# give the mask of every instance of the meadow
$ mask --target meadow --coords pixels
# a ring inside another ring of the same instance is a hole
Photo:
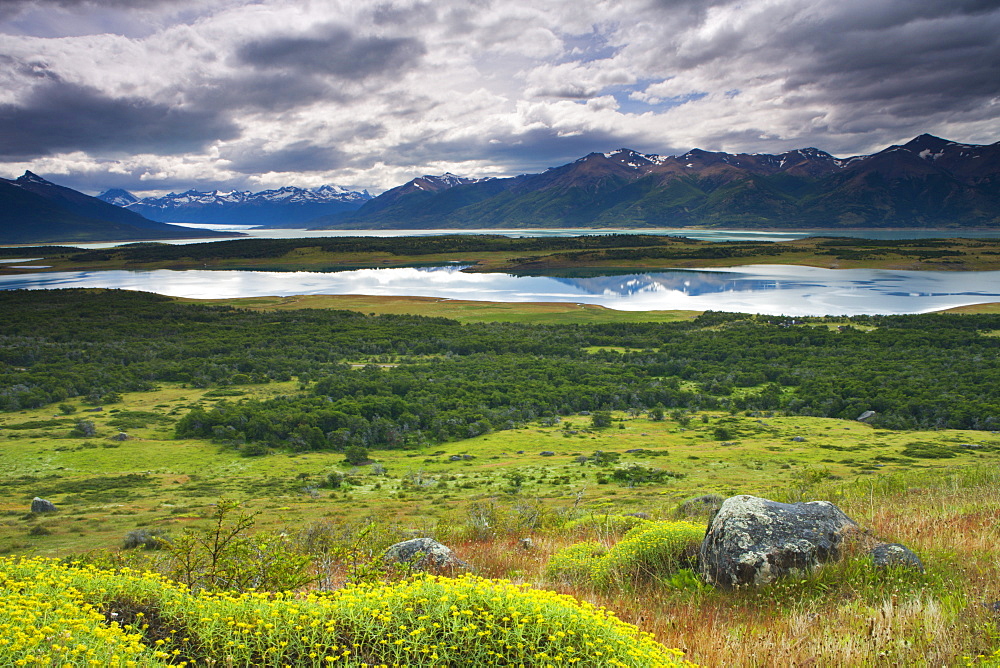
[[[676,665],[1000,665],[1000,494],[1000,435],[992,426],[997,324],[993,315],[827,318],[795,323],[730,314],[659,313],[660,322],[640,322],[595,309],[576,324],[556,324],[573,315],[542,305],[523,309],[449,302],[414,305],[467,322],[404,315],[413,302],[372,299],[350,305],[365,315],[323,310],[346,307],[351,298],[273,298],[207,306],[115,292],[70,291],[3,297],[23,317],[3,324],[5,412],[0,413],[0,628],[0,663],[22,665],[485,665]],[[701,583],[691,561],[715,499],[750,493],[780,501],[831,500],[857,521],[869,536],[907,545],[923,559],[927,571],[875,570],[859,543],[842,562],[756,590],[716,591]],[[426,578],[380,558],[389,544],[424,535],[441,540],[475,571]],[[470,404],[468,415],[418,388],[453,383]],[[511,368],[545,380],[536,393],[503,390]],[[36,495],[57,505],[53,513],[29,512]],[[869,423],[853,419],[876,400],[881,413]],[[621,378],[613,385],[601,380],[609,368]]]
[[[220,496],[235,499],[262,513],[259,527],[278,530],[326,520],[358,522],[375,515],[408,530],[429,530],[439,522],[462,523],[473,505],[521,502],[544,504],[551,512],[648,513],[664,517],[688,497],[712,493],[726,496],[747,493],[776,498],[807,494],[817,483],[907,471],[953,470],[957,467],[994,465],[1000,454],[1000,435],[991,432],[952,430],[912,432],[877,429],[855,421],[800,417],[753,417],[705,412],[654,420],[645,415],[614,414],[611,428],[594,428],[592,415],[567,417],[552,425],[538,423],[452,442],[409,449],[369,451],[370,465],[348,464],[343,452],[279,452],[263,457],[248,457],[207,440],[174,438],[173,425],[191,408],[208,407],[227,398],[216,391],[172,385],[153,392],[124,394],[121,401],[89,414],[87,404],[66,402],[78,411],[67,415],[44,408],[0,416],[5,495],[0,509],[8,518],[0,529],[0,550],[54,556],[116,546],[133,528],[154,528],[170,533],[200,520]],[[613,471],[631,466],[666,471],[670,476],[650,483],[614,480]],[[62,511],[51,517],[35,517],[26,512],[34,495],[53,501]],[[244,388],[262,398],[295,390],[294,382]],[[94,437],[74,435],[76,420],[85,418],[96,425]],[[330,475],[343,478],[331,488]],[[128,440],[113,441],[122,432]]]
[[[996,615],[988,605],[1000,598],[997,582],[1000,434],[980,431],[891,431],[848,420],[703,412],[670,414],[659,420],[644,414],[613,413],[611,427],[593,427],[593,416],[575,416],[414,450],[373,450],[369,464],[352,465],[338,452],[279,453],[250,458],[204,440],[173,438],[172,426],[187,410],[225,400],[225,393],[174,384],[151,392],[129,393],[95,413],[88,404],[70,401],[65,413],[47,408],[2,415],[0,427],[4,494],[0,550],[10,556],[30,555],[163,571],[169,561],[162,550],[122,549],[128,535],[139,531],[168,540],[211,529],[221,499],[232,500],[253,517],[251,535],[284,536],[286,550],[310,558],[308,590],[339,588],[349,581],[374,586],[400,578],[379,565],[378,555],[390,543],[417,535],[436,536],[474,566],[478,575],[555,591],[607,609],[699,665],[958,665],[997,648]],[[759,591],[714,592],[677,569],[650,581],[616,581],[613,586],[552,571],[553,556],[579,545],[615,546],[640,514],[653,520],[704,523],[706,514],[683,509],[691,497],[743,493],[787,501],[832,499],[874,535],[911,546],[927,564],[926,574],[874,572],[862,556]],[[297,389],[292,382],[236,388],[265,397]],[[36,494],[54,502],[59,510],[51,515],[27,512]],[[666,471],[659,479],[615,478],[615,470]],[[81,415],[96,425],[93,437],[71,433]]]

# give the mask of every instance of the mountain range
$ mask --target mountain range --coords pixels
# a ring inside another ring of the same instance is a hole
[[[1000,226],[1000,142],[988,145],[962,144],[926,134],[870,155],[840,158],[812,147],[776,154],[733,154],[695,149],[676,157],[645,154],[624,148],[608,153],[594,153],[542,173],[506,178],[471,179],[450,174],[422,176],[376,196],[331,185],[311,190],[291,187],[256,192],[194,191],[142,199],[115,188],[95,197],[55,184],[29,172],[14,180],[0,179],[0,243],[26,243],[219,237],[231,234],[169,225],[164,221],[193,224],[236,224],[317,229],[627,228],[691,226],[748,229],[923,228],[995,228]]]
[[[803,228],[994,227],[1000,225],[1000,143],[985,145],[963,144],[924,134],[902,145],[893,145],[877,153],[840,159],[813,147],[776,154],[733,154],[696,149],[679,156],[649,155],[626,149],[589,155],[542,173],[495,179],[466,179],[452,175],[424,176],[375,197],[355,211],[323,217],[304,225],[313,229],[618,227],[629,228],[654,227]]]
[[[98,195],[98,199],[140,214],[154,221],[196,224],[224,224],[255,225],[271,227],[295,227],[321,216],[352,212],[373,198],[367,191],[352,191],[339,186],[326,185],[315,189],[304,189],[290,186],[253,193],[248,191],[221,192],[217,190],[208,192],[194,190],[157,197],[138,198],[126,190],[110,189]]]
[[[31,243],[171,239],[235,236],[201,229],[179,227],[149,220],[138,214],[46,180],[27,170],[22,176],[14,180],[0,179],[0,243],[11,244]]]

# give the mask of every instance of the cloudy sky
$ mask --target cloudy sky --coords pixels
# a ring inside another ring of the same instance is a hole
[[[500,176],[541,171],[587,154],[622,147],[668,155],[695,149],[773,153],[812,145],[843,157],[871,152],[927,132],[969,144],[1000,141],[1000,0],[244,0],[0,0],[0,176],[13,177],[27,169],[92,194],[111,186],[143,193],[188,189],[261,189],[283,185],[316,186],[329,183],[380,191],[425,173]]]

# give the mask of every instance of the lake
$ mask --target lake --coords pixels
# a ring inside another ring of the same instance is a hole
[[[518,276],[500,273],[466,273],[455,265],[440,267],[369,269],[328,273],[219,270],[186,270],[46,272],[0,277],[0,289],[113,288],[146,291],[172,296],[196,298],[225,298],[311,294],[343,294],[434,297],[445,299],[510,302],[562,302],[596,304],[619,310],[719,310],[797,316],[919,313],[972,304],[1000,301],[1000,271],[972,272],[900,271],[869,269],[836,270],[786,265],[754,265],[706,270],[673,270],[612,275],[566,276]]]

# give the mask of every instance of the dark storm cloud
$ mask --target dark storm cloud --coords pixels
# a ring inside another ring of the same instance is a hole
[[[0,0],[0,19],[16,16],[24,10],[35,8],[56,7],[69,9],[80,8],[97,8],[140,9],[153,8],[178,4],[187,0]]]
[[[785,90],[794,91],[801,86],[820,86],[831,103],[839,105],[876,104],[889,115],[898,119],[925,117],[983,107],[1000,92],[1000,2],[907,2],[884,11],[870,12],[861,17],[840,16],[834,24],[816,25],[809,34],[796,34],[790,38],[798,41],[799,50],[812,56],[803,59],[785,84]]]
[[[281,73],[256,73],[205,82],[195,90],[190,91],[190,97],[199,106],[218,109],[245,109],[272,112],[279,112],[320,101],[336,102],[344,99],[342,94],[320,78],[311,76],[291,76]]]
[[[298,74],[324,74],[350,80],[359,80],[406,69],[415,66],[426,50],[421,41],[411,38],[357,37],[341,26],[327,25],[307,35],[279,36],[253,41],[238,49],[237,56],[242,63],[258,69],[284,70]]]
[[[0,104],[0,156],[18,159],[71,151],[88,151],[128,153],[154,152],[164,154],[176,154],[200,149],[213,140],[234,138],[239,134],[235,125],[219,112],[208,110],[189,110],[168,106],[140,98],[111,97],[94,88],[61,82],[48,82],[34,86],[22,104]]]
[[[655,147],[650,146],[640,137],[633,133],[596,130],[585,130],[568,135],[559,133],[555,129],[539,127],[517,135],[502,138],[480,137],[457,140],[445,140],[425,139],[396,146],[395,158],[396,164],[405,164],[419,167],[433,161],[450,160],[460,162],[473,157],[478,160],[485,160],[513,174],[540,172],[575,160],[594,151],[626,147],[641,151],[654,151]]]
[[[346,159],[343,153],[334,147],[314,145],[304,140],[274,151],[267,151],[258,146],[246,147],[236,147],[222,152],[220,158],[230,161],[229,168],[234,171],[247,174],[254,174],[270,172],[303,172],[333,170],[345,165]]]

